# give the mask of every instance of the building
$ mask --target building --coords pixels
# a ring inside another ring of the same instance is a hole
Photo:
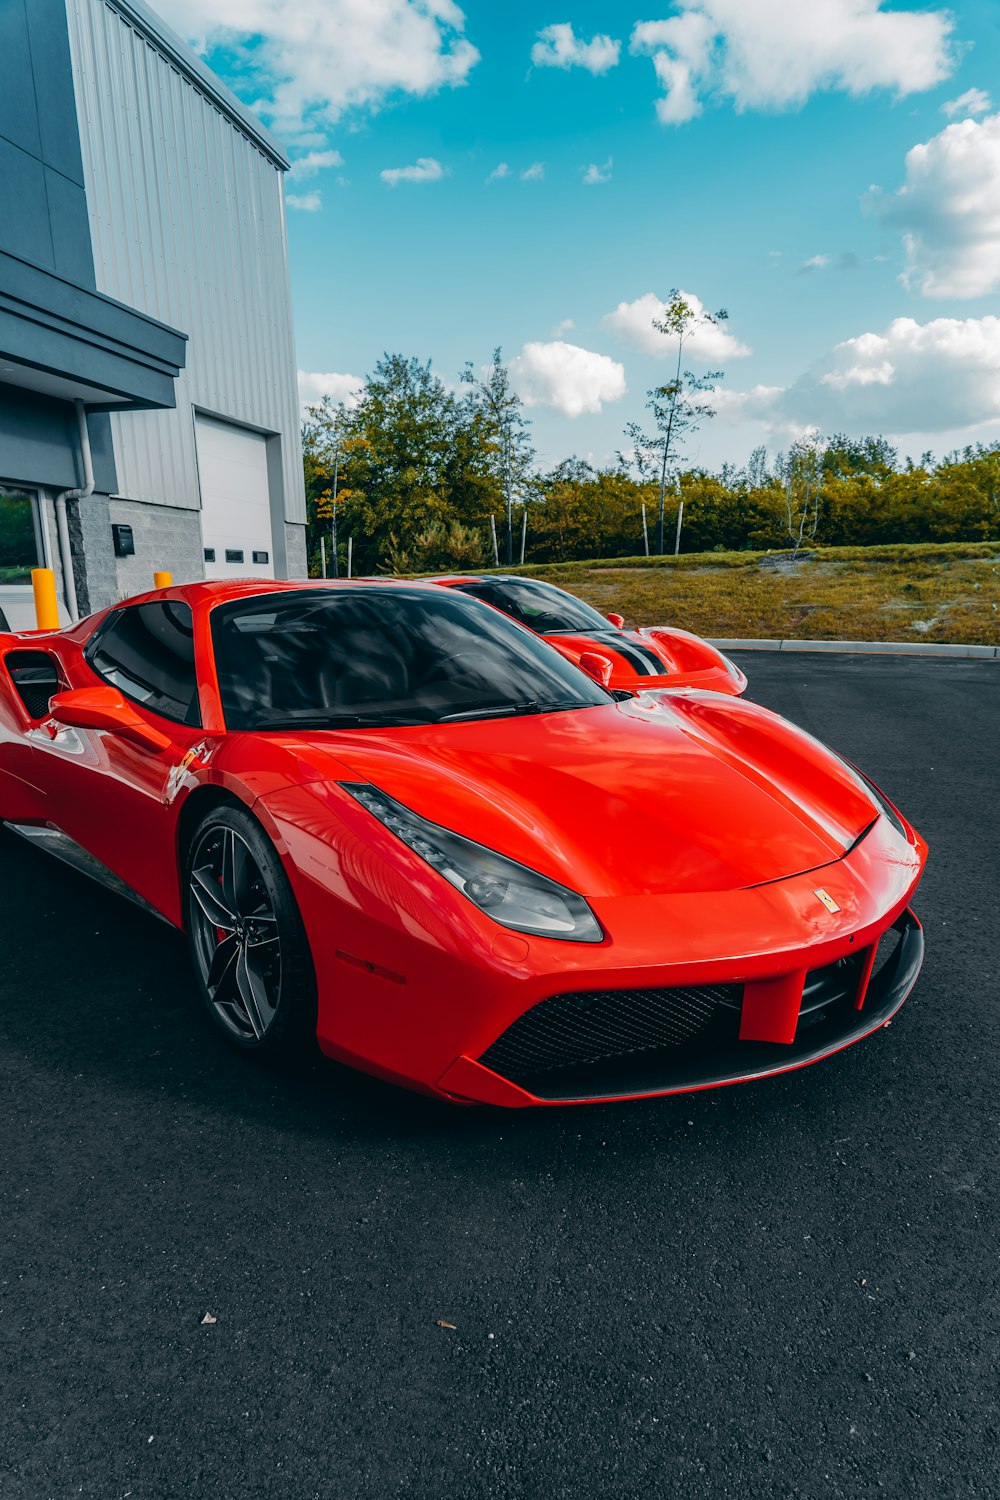
[[[30,568],[53,566],[67,619],[152,586],[153,569],[169,569],[177,581],[205,577],[306,575],[305,513],[283,196],[287,159],[279,145],[187,46],[140,0],[0,0],[0,606],[14,628],[31,624]]]

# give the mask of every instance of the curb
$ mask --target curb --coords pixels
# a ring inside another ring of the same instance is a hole
[[[937,656],[965,659],[974,658],[979,659],[1000,660],[1000,646],[970,644],[852,641],[707,638],[712,645],[722,650],[746,650],[895,655]]]

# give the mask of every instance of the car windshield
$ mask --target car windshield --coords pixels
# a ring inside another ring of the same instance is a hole
[[[523,578],[491,578],[456,586],[461,590],[492,605],[539,634],[581,634],[592,635],[596,632],[608,633],[614,629],[607,619],[581,600],[550,584]]]
[[[212,612],[212,633],[223,710],[229,729],[371,727],[446,722],[581,708],[609,703],[609,694],[556,652],[487,607],[449,591],[356,585],[338,589],[293,591],[254,596],[218,607]]]

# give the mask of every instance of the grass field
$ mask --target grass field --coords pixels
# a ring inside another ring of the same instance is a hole
[[[629,625],[673,624],[712,637],[840,639],[1000,644],[1000,543],[947,544],[822,549],[792,563],[786,555],[771,553],[711,553],[662,558],[633,558],[546,565],[510,570],[548,579],[581,597],[603,612],[622,612]]]

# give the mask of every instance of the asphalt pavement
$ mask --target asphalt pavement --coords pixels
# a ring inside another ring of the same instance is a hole
[[[897,800],[931,843],[930,865],[916,906],[926,928],[927,962],[914,994],[890,1027],[838,1057],[787,1077],[672,1099],[518,1114],[437,1105],[321,1062],[273,1074],[232,1055],[198,1007],[181,942],[170,930],[4,834],[0,835],[0,1496],[7,1500],[273,1496],[293,1500],[404,1497],[723,1497],[1000,1496],[998,1374],[998,982],[1000,665],[979,661],[745,653],[751,696],[784,713],[858,762]]]

